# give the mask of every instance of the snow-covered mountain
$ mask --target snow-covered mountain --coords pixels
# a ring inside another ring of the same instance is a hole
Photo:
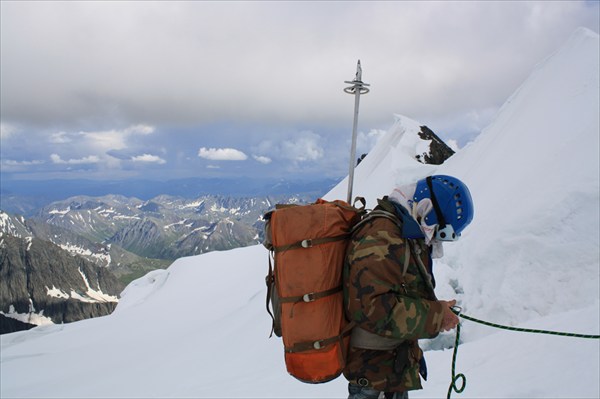
[[[0,188],[0,208],[8,213],[19,214],[29,217],[34,215],[37,210],[53,202],[76,196],[101,197],[108,195],[120,195],[124,197],[135,197],[145,201],[163,195],[192,199],[203,196],[256,197],[294,195],[301,193],[312,197],[321,195],[328,191],[338,183],[339,179],[312,176],[308,179],[274,179],[268,176],[241,176],[227,178],[201,177],[176,179],[164,181],[130,179],[115,181],[109,181],[85,179],[49,180],[13,180],[3,176]]]
[[[581,28],[559,49],[547,59],[539,64],[529,77],[506,102],[493,122],[472,145],[445,165],[444,172],[463,176],[469,182],[477,202],[475,222],[466,232],[465,240],[457,244],[448,254],[462,285],[465,310],[484,314],[500,322],[518,323],[536,317],[592,305],[599,300],[600,204],[600,141],[599,46],[597,33]],[[485,280],[479,276],[481,269],[486,269]],[[473,250],[471,242],[476,242],[477,250]]]
[[[446,256],[434,266],[440,299],[457,298],[465,314],[498,323],[598,335],[600,306],[599,123],[599,36],[594,32],[579,28],[559,50],[540,63],[523,85],[509,98],[489,127],[472,143],[441,166],[425,165],[414,160],[419,151],[413,134],[421,124],[402,116],[356,169],[354,193],[365,197],[372,208],[376,198],[390,193],[395,185],[412,182],[430,173],[456,174],[470,186],[475,204],[475,218],[459,242],[444,245]],[[42,326],[29,331],[1,336],[1,397],[323,397],[339,398],[347,396],[344,378],[322,385],[302,384],[286,374],[280,340],[268,338],[271,322],[264,308],[267,250],[259,245],[179,259],[166,270],[154,271],[128,285],[113,315],[65,325]],[[600,341],[503,331],[465,321],[462,326],[463,342],[459,348],[457,370],[467,375],[466,391],[454,398],[599,398]],[[429,379],[423,391],[411,392],[411,398],[445,397],[450,380],[451,350],[427,350]],[[342,182],[325,197],[329,199],[346,199],[346,184]],[[453,334],[443,334],[430,348],[439,347],[452,340]]]
[[[81,256],[101,267],[107,267],[119,277],[128,282],[154,269],[167,267],[174,259],[217,250],[226,250],[260,243],[262,239],[263,222],[261,216],[276,203],[303,203],[312,202],[317,198],[308,193],[256,197],[236,197],[207,195],[191,199],[166,195],[161,195],[145,201],[136,198],[117,195],[108,195],[100,197],[77,196],[54,202],[39,209],[34,216],[26,218],[0,211],[0,233],[20,237],[34,237],[51,242],[73,255]]]
[[[192,199],[163,195],[144,201],[135,198],[116,195],[109,195],[101,197],[78,196],[54,202],[42,208],[32,220],[44,224],[63,228],[100,244],[113,244],[143,257],[172,260],[184,256],[195,255],[215,250],[225,250],[260,243],[260,235],[262,231],[261,216],[276,202],[296,203],[309,202],[315,199],[302,195],[251,197],[203,196]],[[115,264],[107,265],[114,268]]]
[[[167,267],[175,258],[217,250],[224,250],[260,243],[263,223],[260,217],[277,202],[309,202],[307,195],[299,195],[247,198],[216,196],[204,196],[192,199],[162,195],[147,201],[116,195],[98,197],[78,196],[55,202],[41,209],[35,217],[27,219],[0,210],[0,334],[21,330],[31,325],[69,322],[110,314],[116,306],[119,294],[125,285],[115,277],[128,282],[153,270]]]

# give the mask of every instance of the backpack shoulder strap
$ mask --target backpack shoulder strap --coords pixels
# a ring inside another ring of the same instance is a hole
[[[351,230],[351,234],[353,234],[369,221],[373,219],[382,217],[390,220],[394,223],[401,228],[402,222],[395,213],[390,212],[380,209],[376,209],[371,211],[364,217],[363,217],[361,221],[354,225]]]

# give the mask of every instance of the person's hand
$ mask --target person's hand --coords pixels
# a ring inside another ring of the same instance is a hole
[[[453,329],[458,325],[459,319],[457,315],[450,309],[457,304],[455,299],[450,301],[440,301],[443,305],[443,318],[442,322],[441,331],[449,331]]]

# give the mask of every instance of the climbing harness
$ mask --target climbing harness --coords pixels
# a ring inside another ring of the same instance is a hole
[[[465,315],[461,313],[462,308],[455,306],[451,309],[456,315],[464,319],[488,326],[511,331],[553,335],[581,338],[596,339],[600,339],[600,335],[585,334],[581,334],[534,329],[512,327],[489,322]],[[459,323],[456,328],[456,335],[452,359],[452,365],[451,369],[452,375],[451,381],[447,395],[447,399],[451,399],[452,390],[458,394],[463,392],[466,386],[466,377],[463,373],[456,374],[455,370],[458,346],[459,344],[461,323]],[[461,381],[460,387],[456,384]]]

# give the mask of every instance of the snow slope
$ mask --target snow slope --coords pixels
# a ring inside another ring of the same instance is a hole
[[[563,47],[536,68],[524,84],[508,99],[495,120],[470,147],[449,161],[444,168],[445,172],[462,176],[472,188],[477,214],[473,225],[466,231],[464,240],[448,251],[448,262],[454,262],[464,290],[465,310],[489,315],[499,322],[518,322],[538,316],[585,306],[598,297],[599,287],[599,148],[599,53],[598,35],[582,28],[574,34]],[[484,280],[478,276],[482,268],[489,269]],[[472,242],[476,242],[477,250],[471,251]],[[533,283],[540,285],[537,289],[529,288]]]
[[[596,33],[581,28],[554,54],[543,61],[501,109],[494,121],[476,140],[440,167],[420,164],[411,158],[412,132],[419,124],[402,116],[356,169],[354,195],[365,195],[371,208],[376,198],[389,193],[396,184],[409,183],[432,172],[457,175],[471,187],[477,215],[460,242],[445,245],[446,256],[435,265],[439,298],[457,297],[466,314],[495,322],[541,329],[598,334],[600,329],[599,164],[599,39]],[[264,309],[267,252],[261,245],[179,259],[167,270],[154,271],[128,285],[114,314],[65,325],[45,326],[1,337],[1,397],[261,397],[346,397],[346,381],[342,378],[321,386],[300,383],[285,373],[281,340],[268,337],[271,322]],[[467,374],[467,390],[453,398],[599,398],[600,341],[494,330],[465,320],[462,329],[463,342],[459,347],[457,371]],[[411,398],[445,397],[450,377],[451,350],[427,350],[430,377],[423,391],[411,393]],[[346,199],[346,186],[343,182],[325,197]],[[450,333],[425,346],[438,348],[454,338]]]

